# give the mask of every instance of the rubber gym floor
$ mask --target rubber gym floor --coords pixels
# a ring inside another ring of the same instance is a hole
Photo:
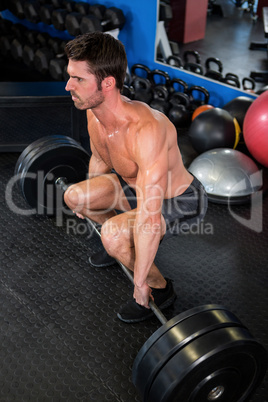
[[[160,325],[156,317],[144,323],[129,325],[118,320],[116,314],[121,305],[132,296],[132,285],[117,265],[110,268],[96,269],[89,265],[88,256],[100,249],[100,241],[95,235],[91,237],[85,224],[76,218],[64,215],[61,222],[45,216],[14,214],[6,197],[6,189],[13,175],[18,153],[0,153],[0,181],[1,185],[0,202],[1,211],[0,264],[0,398],[0,402],[43,401],[112,401],[129,402],[140,401],[131,379],[132,364],[140,348],[148,338]],[[193,307],[210,303],[224,305],[244,323],[256,339],[268,350],[268,275],[267,271],[268,211],[268,196],[264,193],[261,201],[254,207],[250,204],[232,206],[210,203],[203,225],[193,233],[171,239],[160,246],[156,261],[163,274],[172,279],[178,297],[173,307],[166,310],[165,314],[168,319]],[[268,402],[268,373],[264,379],[249,402]],[[187,140],[187,133],[181,132],[178,138],[186,163],[194,156]],[[12,202],[24,210],[27,206],[19,190],[15,187],[12,193]]]
[[[89,265],[88,256],[100,249],[100,240],[96,235],[90,236],[85,224],[74,216],[65,215],[60,219],[41,216],[16,214],[11,210],[13,204],[22,209],[29,208],[17,187],[13,187],[10,197],[7,191],[19,153],[0,154],[1,212],[0,269],[0,344],[0,401],[140,401],[131,380],[131,368],[136,355],[146,340],[160,325],[156,317],[144,323],[125,324],[115,316],[120,306],[132,296],[132,285],[118,265],[108,268],[96,269]],[[204,223],[193,233],[172,238],[160,246],[156,260],[163,274],[172,279],[178,296],[174,306],[166,310],[165,314],[168,319],[193,307],[206,304],[221,304],[238,316],[258,341],[268,348],[268,301],[267,282],[268,197],[264,195],[262,201],[255,205],[255,214],[253,218],[251,204],[232,206],[210,203]],[[268,400],[268,375],[252,397],[251,402],[263,402]],[[187,139],[187,133],[182,133],[179,137],[186,164],[192,154]]]

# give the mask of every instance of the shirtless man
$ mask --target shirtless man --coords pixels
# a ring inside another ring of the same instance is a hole
[[[119,311],[118,317],[125,322],[135,322],[145,320],[153,315],[148,304],[150,296],[161,309],[165,308],[172,304],[176,297],[171,280],[163,277],[154,262],[159,245],[163,238],[175,234],[179,234],[181,224],[196,222],[205,215],[207,204],[206,194],[200,182],[189,173],[184,166],[178,146],[176,129],[166,116],[141,102],[131,100],[121,95],[127,67],[127,61],[124,47],[120,41],[105,33],[96,32],[79,36],[66,45],[69,78],[65,90],[70,91],[75,107],[81,110],[87,110],[88,129],[92,154],[89,165],[88,179],[69,187],[64,196],[66,204],[80,217],[87,217],[102,225],[101,230],[101,239],[108,256],[103,250],[101,259],[92,257],[91,262],[97,266],[103,266],[108,257],[107,265],[117,259],[134,272],[134,290],[133,299]]]

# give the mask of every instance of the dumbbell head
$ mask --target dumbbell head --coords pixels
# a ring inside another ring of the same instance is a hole
[[[50,39],[50,35],[44,32],[40,32],[38,33],[37,34],[35,40],[36,43],[43,47],[45,47],[46,46],[49,39]]]
[[[75,5],[76,3],[72,0],[62,0],[62,7],[66,8],[69,13],[73,12],[74,10],[75,12]]]
[[[83,16],[81,13],[77,12],[72,12],[67,15],[65,21],[65,26],[70,35],[75,36],[79,35],[81,33],[80,26]]]
[[[65,29],[65,21],[67,14],[68,16],[68,11],[69,10],[61,8],[63,9],[59,9],[53,10],[52,14],[51,21],[53,25],[57,30],[64,31]]]
[[[1,51],[2,55],[7,56],[11,56],[17,60],[21,59],[22,55],[22,50],[23,42],[25,34],[28,30],[20,24],[13,24],[8,21],[1,23],[2,32],[1,37]]]
[[[25,18],[31,22],[36,23],[38,23],[40,20],[40,4],[38,1],[32,0],[26,0],[23,6],[24,10]]]
[[[24,64],[26,64],[28,66],[34,66],[34,62],[35,52],[37,51],[38,47],[36,44],[25,44],[23,47],[23,52],[22,57]]]
[[[67,61],[65,57],[61,56],[62,57],[56,57],[50,60],[49,67],[49,73],[53,79],[59,81],[63,80],[63,76],[65,68],[67,65]]]
[[[5,57],[7,57],[11,55],[11,44],[13,37],[9,35],[5,36],[2,36],[1,34],[0,41],[0,50],[1,54]]]
[[[89,13],[89,9],[90,7],[88,3],[82,2],[79,2],[75,3],[75,11],[83,15],[87,15]]]
[[[65,53],[64,51],[66,43],[66,42],[58,38],[52,38],[52,37],[48,39],[47,46],[52,50],[55,55],[62,55]]]
[[[99,20],[103,20],[105,15],[106,7],[107,6],[94,4],[89,6],[89,14],[92,14],[96,16]]]
[[[54,8],[54,9],[61,8],[62,6],[63,0],[50,0],[50,2]]]
[[[95,15],[91,14],[88,15],[84,16],[83,16],[81,20],[80,26],[80,30],[82,34],[87,33],[95,32],[97,31],[101,32],[103,31],[103,27],[100,20]]]
[[[17,61],[18,61],[22,60],[23,52],[23,44],[22,40],[18,39],[19,38],[14,38],[11,42],[10,51],[13,58]]]
[[[125,22],[125,18],[124,14],[122,10],[116,7],[111,7],[106,9],[104,17],[103,25],[104,27],[104,31],[107,31],[119,28],[120,29],[124,26]]]
[[[40,7],[40,20],[44,23],[48,25],[51,25],[52,23],[51,19],[54,8],[52,4],[45,4]]]
[[[44,48],[40,48],[35,52],[34,59],[34,65],[37,70],[43,74],[45,74],[48,72],[50,60],[54,57],[54,53],[49,49],[45,47]]]
[[[16,17],[20,19],[24,19],[25,17],[24,8],[24,4],[25,0],[8,0],[8,8]]]
[[[36,43],[36,41],[37,31],[29,30],[28,29],[25,33],[25,42],[28,44],[32,45]]]

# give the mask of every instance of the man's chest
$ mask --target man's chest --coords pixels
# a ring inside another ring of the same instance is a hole
[[[115,170],[119,174],[123,177],[128,178],[136,178],[138,170],[138,167],[134,160],[132,150],[128,142],[124,139],[122,135],[118,135],[118,134],[103,136],[93,132],[90,136],[91,143],[92,141],[97,152],[106,165]]]

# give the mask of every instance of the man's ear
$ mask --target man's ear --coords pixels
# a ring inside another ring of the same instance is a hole
[[[116,85],[116,81],[114,77],[113,76],[109,76],[105,78],[104,78],[102,82],[102,90],[105,91],[109,91],[113,89]]]

